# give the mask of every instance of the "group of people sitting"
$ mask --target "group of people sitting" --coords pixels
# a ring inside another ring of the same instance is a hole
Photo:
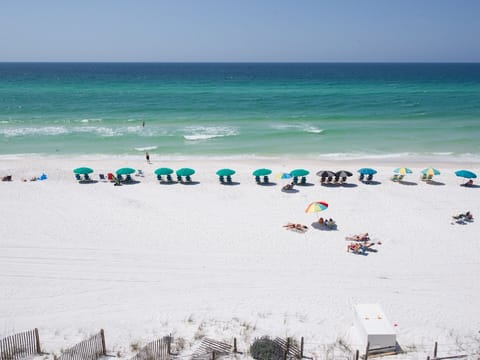
[[[308,230],[308,226],[302,224],[296,223],[286,223],[288,224],[282,226],[286,228],[287,229],[292,230],[303,233],[307,231]]]
[[[330,229],[335,229],[337,226],[336,222],[332,218],[326,219],[325,219],[322,217],[320,217],[318,221],[318,225],[319,224],[322,226],[324,226]]]
[[[340,177],[336,176],[334,177],[331,176],[327,177],[321,177],[321,181],[320,179],[321,184],[342,184],[346,182],[347,178],[348,177]]]

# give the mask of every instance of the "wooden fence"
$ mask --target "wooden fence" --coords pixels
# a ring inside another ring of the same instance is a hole
[[[203,338],[201,343],[199,347],[193,354],[191,358],[194,360],[205,360],[212,359],[232,353],[232,345],[211,339],[207,338]],[[234,341],[236,345],[236,339]],[[235,353],[236,351],[236,346],[235,347]]]
[[[55,357],[55,360],[95,360],[102,356],[105,356],[106,354],[105,338],[103,329],[101,329],[100,332],[86,340],[85,340],[66,350],[59,357]]]
[[[38,329],[34,328],[36,329],[24,332],[15,334],[4,338],[0,340],[0,360],[18,360],[29,356],[35,354],[41,354],[39,336]]]
[[[129,360],[167,360],[172,357],[171,348],[171,344],[174,339],[170,336],[166,336],[162,338],[149,343],[145,346],[133,357]]]

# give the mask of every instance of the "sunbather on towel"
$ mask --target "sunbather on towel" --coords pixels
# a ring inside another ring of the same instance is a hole
[[[346,240],[353,241],[351,240],[355,241],[362,242],[370,240],[368,232],[363,234],[359,234],[347,237],[346,236]]]
[[[285,225],[282,225],[288,229],[289,229],[301,232],[305,232],[309,229],[308,228],[306,225],[291,223],[289,223]]]

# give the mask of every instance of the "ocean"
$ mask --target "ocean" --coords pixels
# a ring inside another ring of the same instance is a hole
[[[21,154],[62,155],[135,155],[149,151],[153,156],[244,157],[268,157],[287,156],[349,158],[411,156],[437,156],[445,158],[480,158],[480,64],[416,64],[238,63],[0,63],[0,155]]]

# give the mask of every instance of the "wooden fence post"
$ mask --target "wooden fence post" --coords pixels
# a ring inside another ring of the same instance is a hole
[[[40,342],[38,329],[36,327],[34,330],[36,346],[36,352],[39,354],[41,354]]]
[[[359,350],[357,349],[355,353],[355,355],[354,359],[357,360],[359,359]]]
[[[434,352],[433,357],[436,358],[437,356],[437,352],[438,344],[439,343],[435,342],[434,347]]]
[[[235,337],[234,339],[233,352],[236,353],[237,353],[237,340]]]
[[[300,350],[300,357],[302,360],[304,353],[304,338],[302,335],[301,339]]]
[[[104,331],[105,330],[101,329],[100,332],[102,344],[102,349],[103,353],[102,353],[105,357],[106,355],[106,347]]]
[[[364,360],[368,360],[368,356],[370,343],[368,341],[365,353],[365,357]]]

